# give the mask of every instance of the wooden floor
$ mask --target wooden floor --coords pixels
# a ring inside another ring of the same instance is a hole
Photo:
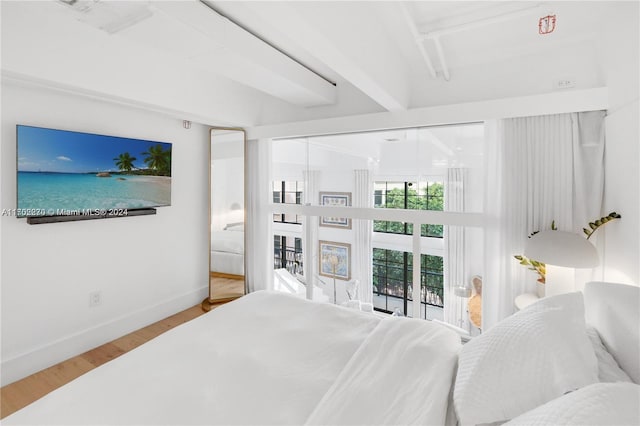
[[[211,298],[215,300],[220,299],[237,298],[244,295],[244,279],[211,276],[210,278]]]
[[[199,304],[160,321],[75,357],[48,368],[4,387],[0,388],[0,419],[5,417],[85,373],[121,355],[175,327],[199,316],[205,313]]]

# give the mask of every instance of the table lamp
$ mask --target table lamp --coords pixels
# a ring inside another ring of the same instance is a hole
[[[524,254],[527,258],[546,263],[545,294],[549,296],[576,291],[575,284],[574,268],[592,268],[598,266],[599,260],[596,248],[585,238],[575,233],[553,230],[537,232],[529,238],[525,245]]]
[[[460,286],[455,286],[453,293],[457,296],[461,298],[467,299],[472,296],[472,288],[462,285]],[[465,318],[467,317],[466,308],[467,302],[466,304],[466,300],[464,303],[459,303],[459,307],[460,307],[458,315],[458,327],[464,329]]]

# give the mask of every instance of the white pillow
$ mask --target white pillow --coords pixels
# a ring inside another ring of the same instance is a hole
[[[593,425],[640,425],[640,386],[633,383],[599,383],[590,385],[549,402],[514,419],[505,424],[510,426],[525,425],[529,426],[536,425],[574,425],[578,426]]]
[[[581,293],[569,293],[543,299],[507,318],[481,335],[472,339],[461,349],[454,393],[454,402],[456,413],[462,425],[497,422],[509,420],[568,392],[598,381],[597,372],[597,361],[585,330],[583,297]]]
[[[600,382],[632,382],[631,378],[623,371],[613,357],[607,350],[603,343],[597,330],[593,326],[587,325],[586,327],[586,331],[591,343],[598,362],[598,377]]]

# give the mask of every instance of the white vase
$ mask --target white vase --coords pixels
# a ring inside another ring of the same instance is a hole
[[[538,297],[541,298],[545,297],[545,284],[538,282],[536,282],[536,288]]]

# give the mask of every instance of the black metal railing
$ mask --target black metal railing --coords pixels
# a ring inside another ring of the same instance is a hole
[[[444,307],[443,300],[444,299],[443,292],[443,288],[440,287],[423,285],[421,289],[421,302],[433,306],[440,307]]]
[[[299,274],[303,274],[303,257],[302,252],[296,251],[292,249],[284,249],[284,256],[282,248],[274,248],[274,269],[279,269],[284,268],[289,272],[294,275]]]
[[[443,308],[443,291],[442,287],[422,285],[421,290],[421,303],[432,306]],[[393,287],[381,286],[381,289],[374,288],[374,294],[381,296],[391,297],[403,300],[404,296],[402,287],[394,288]],[[407,300],[412,300],[411,295],[411,288],[408,288]]]

